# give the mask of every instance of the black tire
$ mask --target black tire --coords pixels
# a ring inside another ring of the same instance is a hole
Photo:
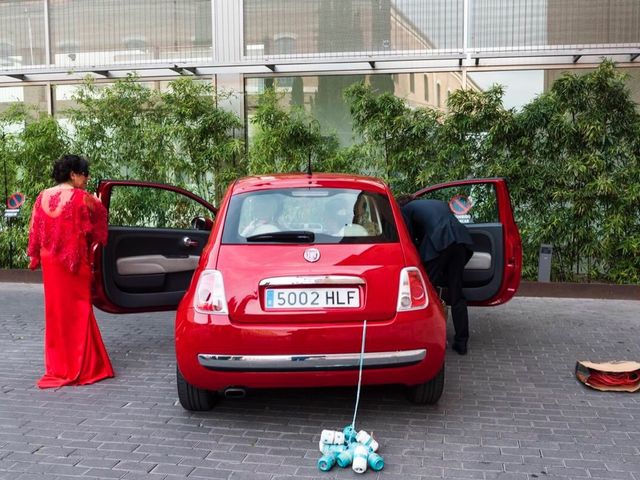
[[[207,411],[212,409],[217,402],[218,396],[216,392],[200,389],[188,383],[184,378],[178,368],[176,370],[178,396],[180,403],[185,410],[196,411]]]
[[[442,395],[444,388],[445,369],[443,363],[442,367],[436,376],[427,382],[414,386],[408,388],[407,394],[409,399],[412,403],[424,405],[424,404],[431,405],[436,404]]]

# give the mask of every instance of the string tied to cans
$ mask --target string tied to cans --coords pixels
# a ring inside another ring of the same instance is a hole
[[[335,464],[342,468],[352,467],[353,471],[360,474],[365,472],[368,467],[375,471],[380,471],[384,466],[384,459],[377,453],[379,445],[372,435],[364,430],[357,431],[355,427],[361,388],[367,323],[365,319],[363,326],[356,400],[352,422],[341,430],[322,430],[318,448],[322,454],[317,463],[318,469],[325,472],[332,469]]]

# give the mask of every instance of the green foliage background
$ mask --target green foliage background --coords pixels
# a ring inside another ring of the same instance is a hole
[[[341,149],[336,135],[322,134],[319,123],[303,108],[286,106],[280,95],[271,89],[262,94],[252,120],[256,133],[247,149],[240,137],[243,125],[238,117],[217,107],[220,96],[210,84],[186,79],[172,82],[166,92],[150,89],[130,77],[106,88],[87,82],[75,97],[77,107],[65,113],[73,133],[66,133],[51,116],[37,116],[20,104],[0,115],[0,153],[7,168],[10,192],[21,190],[31,202],[40,190],[50,185],[51,163],[64,151],[78,152],[90,158],[93,178],[131,178],[177,184],[217,204],[231,180],[245,174],[304,171],[311,160],[314,171],[332,171],[373,175],[385,179],[396,193],[410,193],[432,183],[472,177],[501,176],[507,178],[524,248],[524,278],[536,278],[539,244],[554,244],[553,280],[640,283],[640,116],[625,84],[625,75],[606,61],[594,72],[583,75],[567,74],[519,112],[502,107],[503,90],[499,85],[483,92],[458,90],[449,96],[447,114],[431,108],[412,108],[391,93],[378,93],[370,84],[356,83],[343,91],[353,121],[356,144]],[[8,267],[8,245],[15,243],[14,266],[24,267],[29,203],[11,230],[3,229],[0,240],[0,267]],[[24,130],[17,131],[7,126],[25,124]]]

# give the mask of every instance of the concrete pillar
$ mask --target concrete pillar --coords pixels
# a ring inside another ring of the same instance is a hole
[[[223,109],[235,113],[239,118],[244,119],[245,115],[244,94],[244,76],[239,73],[230,73],[228,74],[217,74],[215,83],[218,93],[231,93],[228,97],[224,94],[218,101],[218,106]]]
[[[240,0],[212,0],[212,23],[213,33],[212,37],[213,57],[214,64],[236,64],[241,62],[243,57],[244,44],[243,27],[243,12],[244,2]]]
[[[243,17],[244,2],[240,0],[212,0],[212,30],[213,62],[218,65],[237,64],[242,62],[244,54]],[[243,120],[245,116],[244,95],[244,76],[240,73],[217,74],[215,81],[218,92],[232,92],[231,96],[221,99],[218,104],[220,108],[233,112]]]

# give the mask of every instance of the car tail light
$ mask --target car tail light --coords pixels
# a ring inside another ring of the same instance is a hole
[[[428,298],[425,283],[421,273],[419,269],[415,267],[406,267],[401,270],[400,275],[400,283],[398,296],[397,311],[408,311],[426,308],[428,304]]]
[[[200,313],[211,314],[227,314],[228,310],[222,274],[219,270],[204,270],[200,275],[196,288],[194,303],[195,310]]]

